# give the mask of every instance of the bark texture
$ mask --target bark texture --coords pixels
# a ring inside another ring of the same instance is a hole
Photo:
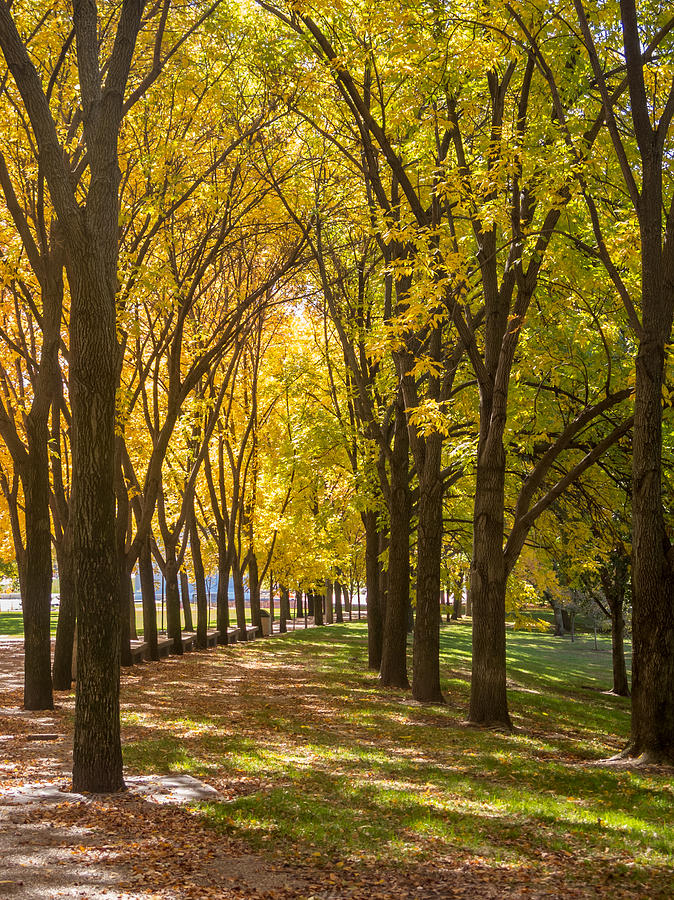
[[[24,491],[25,527],[25,563],[22,601],[24,620],[24,707],[29,710],[52,709],[53,705],[51,664],[50,623],[52,571],[50,516],[49,509],[49,465],[47,451],[48,430],[46,418],[38,423],[30,413],[26,424],[29,452],[22,474]]]
[[[442,445],[442,436],[435,432],[425,439],[424,464],[419,477],[418,529],[417,544],[417,599],[414,631],[412,692],[415,700],[431,703],[445,703],[440,686],[439,655],[440,608],[440,577],[442,542],[442,508],[443,488],[440,469]]]
[[[69,530],[67,526],[64,534],[56,549],[59,574],[60,598],[53,666],[53,686],[55,690],[69,690],[72,683],[72,657],[76,618],[75,597],[75,590],[72,567],[71,539]]]
[[[218,643],[225,646],[228,642],[228,630],[230,626],[229,599],[230,561],[226,541],[221,537],[218,544],[218,584],[216,602],[216,613],[217,629],[219,633]]]
[[[181,599],[183,614],[185,631],[189,632],[193,632],[194,628],[191,604],[189,580],[185,566],[180,568],[179,578]]]
[[[473,558],[471,572],[471,587],[473,626],[473,643],[471,692],[469,720],[478,724],[511,726],[507,703],[506,685],[505,601],[507,574],[503,551],[504,515],[505,455],[500,437],[482,440],[479,446],[474,508]]]
[[[366,582],[367,604],[368,644],[368,668],[378,671],[381,665],[383,628],[380,604],[379,585],[379,537],[375,512],[368,510],[363,516],[365,527],[366,549]]]
[[[407,672],[407,612],[410,599],[410,571],[409,552],[411,501],[409,489],[409,440],[405,412],[401,396],[396,405],[394,445],[391,460],[389,516],[390,526],[387,604],[383,630],[380,682],[383,686],[405,688],[409,687]]]
[[[157,640],[157,620],[154,575],[151,556],[150,539],[149,534],[141,547],[138,562],[141,586],[143,613],[144,641],[148,643],[149,658],[155,661],[159,659]]]
[[[190,523],[190,541],[196,586],[197,600],[197,648],[206,649],[208,645],[207,637],[208,621],[208,602],[205,583],[205,574],[201,550],[201,543],[196,516],[192,515]]]

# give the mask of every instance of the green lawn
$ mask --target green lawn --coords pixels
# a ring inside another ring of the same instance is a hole
[[[162,664],[124,688],[125,762],[134,771],[185,771],[208,778],[223,790],[229,800],[205,806],[203,813],[214,828],[290,857],[409,863],[432,859],[484,859],[510,867],[532,867],[532,876],[566,860],[573,862],[573,877],[588,881],[618,876],[639,896],[662,896],[674,863],[674,792],[670,776],[650,771],[599,768],[591,763],[619,751],[629,730],[629,700],[602,693],[611,686],[610,640],[601,637],[598,652],[589,637],[572,642],[545,634],[513,633],[508,634],[510,707],[516,731],[513,735],[468,728],[464,722],[469,690],[470,630],[464,624],[442,629],[441,650],[443,685],[448,705],[431,708],[412,703],[408,692],[378,690],[375,675],[366,671],[366,629],[356,624],[297,633]]]
[[[0,612],[0,636],[23,636],[23,612]],[[143,619],[142,610],[137,606],[136,611],[136,626],[139,637],[143,636]],[[51,634],[55,636],[58,617],[58,610],[53,608],[51,612]],[[211,609],[210,622],[210,627],[215,629],[216,621],[216,612],[214,604]],[[230,612],[230,621],[232,625],[236,625],[236,613],[232,606]],[[193,623],[196,628],[197,615],[196,604],[192,604]],[[162,630],[162,620],[160,609],[157,616],[157,627]],[[250,609],[246,608],[247,620],[250,624]],[[166,615],[164,611],[163,630],[166,630]],[[275,605],[275,615],[278,619],[278,605]],[[181,621],[184,628],[184,613],[181,612]],[[299,617],[298,622],[303,623],[303,618]]]
[[[23,636],[23,613],[19,611],[15,612],[0,612],[0,635],[13,636]],[[136,625],[139,636],[143,635],[143,618],[142,611],[138,606],[136,609]],[[51,614],[51,633],[55,636],[58,617],[58,609],[52,609]],[[215,609],[211,609],[211,627],[215,627]],[[193,620],[196,627],[196,605],[192,604]],[[162,623],[161,618],[161,612],[158,612],[157,620],[158,628],[161,628]],[[166,626],[166,617],[164,613],[164,630]],[[232,622],[235,618],[232,609]],[[184,626],[184,615],[182,620]]]
[[[6,636],[19,637],[23,636],[23,613],[20,611],[4,611],[0,613],[0,636]],[[58,616],[58,610],[52,609],[51,614],[51,633],[55,636]]]

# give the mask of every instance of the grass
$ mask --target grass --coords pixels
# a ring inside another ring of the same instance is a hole
[[[22,637],[24,633],[23,620],[23,613],[20,611],[2,611],[0,614],[0,636]],[[50,624],[51,634],[55,636],[58,616],[58,610],[52,609],[51,613]]]
[[[19,611],[1,611],[0,616],[0,636],[22,637],[24,633],[23,622],[23,613]],[[136,625],[138,636],[143,637],[143,616],[142,609],[137,605],[136,610]],[[52,608],[50,625],[52,637],[56,634],[56,628],[58,617],[58,608]],[[214,605],[211,609],[210,628],[216,628],[216,611]],[[236,625],[236,614],[233,606],[230,610],[230,621],[232,625]],[[193,623],[196,628],[197,617],[196,604],[192,604]],[[158,628],[161,630],[162,625],[161,612],[159,612],[157,619]],[[246,608],[247,621],[250,622],[250,609]],[[164,612],[163,627],[166,630],[166,616]],[[181,610],[181,621],[184,629],[184,615]],[[276,615],[278,618],[278,606],[276,606]],[[303,618],[298,621],[303,622]]]
[[[641,896],[658,896],[674,867],[673,786],[665,772],[599,768],[591,763],[621,749],[629,730],[629,700],[601,693],[611,686],[610,640],[579,639],[574,643],[545,634],[511,633],[508,637],[510,711],[516,730],[512,735],[469,728],[464,721],[469,692],[470,630],[458,624],[441,631],[442,684],[449,703],[442,708],[413,705],[408,692],[378,690],[375,675],[366,671],[366,629],[354,624],[291,634],[246,646],[235,646],[163,664],[141,679],[133,678],[123,690],[126,766],[139,772],[188,772],[205,777],[221,790],[227,801],[204,806],[203,814],[213,828],[292,858],[320,858],[408,865],[433,859],[480,860],[543,872],[565,860],[573,860],[574,877],[591,881],[619,875]]]
[[[523,609],[519,615],[524,619],[542,620],[548,624],[551,631],[554,631],[555,621],[554,611],[548,606],[543,607]],[[584,633],[589,634],[594,632],[594,627],[595,623],[592,617],[587,614],[579,613],[575,615],[574,625],[574,629],[577,634]],[[610,631],[610,621],[607,619],[601,619],[597,623],[597,629],[598,633],[606,633]]]

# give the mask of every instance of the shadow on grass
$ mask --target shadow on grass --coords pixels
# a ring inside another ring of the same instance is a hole
[[[161,663],[123,693],[129,736],[125,749],[125,764],[140,771],[186,771],[209,778],[231,799],[204,809],[209,822],[256,845],[309,854],[317,847],[328,856],[365,855],[376,860],[406,863],[430,857],[481,854],[495,860],[542,863],[547,854],[572,854],[583,873],[630,870],[630,878],[659,877],[674,864],[674,831],[670,818],[674,794],[667,776],[592,768],[578,763],[614,752],[627,735],[627,702],[598,694],[595,687],[611,668],[583,648],[555,644],[549,636],[509,635],[511,707],[520,728],[512,735],[480,731],[463,726],[469,686],[463,674],[470,653],[470,633],[461,626],[442,631],[442,668],[449,701],[446,708],[430,708],[412,704],[406,691],[378,691],[375,675],[366,671],[366,632],[362,626],[334,626],[243,647],[234,646],[178,662]]]

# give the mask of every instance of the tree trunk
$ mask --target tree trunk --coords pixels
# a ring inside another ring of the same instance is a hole
[[[440,472],[442,443],[442,436],[436,432],[426,438],[424,465],[419,478],[418,530],[417,553],[417,597],[413,652],[413,679],[412,692],[415,700],[432,703],[445,703],[440,686],[439,660],[440,598],[440,578],[442,543],[442,512],[443,486]]]
[[[377,527],[377,517],[374,511],[368,510],[363,516],[365,528],[366,546],[366,582],[367,604],[368,644],[368,668],[379,671],[381,665],[383,632],[379,591],[379,535]],[[359,614],[360,612],[360,597],[359,599]]]
[[[385,686],[409,688],[407,672],[407,613],[410,596],[409,536],[410,530],[411,502],[409,487],[409,439],[404,405],[400,396],[396,405],[395,431],[394,444],[391,462],[390,489],[390,526],[388,580],[386,615],[383,623],[382,654],[380,674],[380,685]]]
[[[119,562],[119,585],[118,600],[120,607],[120,662],[122,667],[130,667],[133,663],[130,646],[131,634],[129,608],[129,577],[126,570],[126,561],[122,558]]]
[[[218,585],[216,603],[216,615],[217,629],[219,633],[218,644],[223,645],[228,645],[228,630],[230,626],[229,605],[229,591],[230,569],[229,555],[225,540],[221,538],[218,545]]]
[[[141,585],[143,612],[143,619],[144,639],[149,645],[148,653],[151,660],[158,660],[156,600],[155,593],[154,574],[151,555],[150,536],[148,535],[141,548],[138,561]]]
[[[379,602],[382,632],[382,652],[383,650],[383,638],[387,607],[388,603],[388,571],[384,562],[389,556],[389,535],[380,523],[379,530],[378,558],[379,576]]]
[[[208,643],[207,635],[208,625],[208,602],[205,583],[205,575],[201,549],[201,543],[196,515],[192,514],[190,524],[190,541],[196,586],[197,598],[197,648],[202,649],[207,649]]]
[[[20,480],[15,471],[11,487],[6,478],[2,476],[3,492],[7,504],[18,573],[19,589],[21,597],[25,596],[25,549],[23,541],[23,535],[18,496]]]
[[[646,261],[644,267],[644,338],[640,344],[636,366],[635,418],[633,431],[632,564],[633,601],[632,724],[628,753],[648,759],[674,761],[674,575],[670,559],[671,551],[663,516],[661,492],[662,473],[661,446],[664,351],[662,343],[654,338],[648,321],[648,309],[652,307],[655,298],[647,298],[653,273],[648,274]]]
[[[454,585],[453,602],[453,607],[451,617],[452,619],[457,620],[461,617],[462,604],[463,586],[463,576],[462,574]]]
[[[279,607],[279,629],[280,633],[287,633],[287,621],[290,617],[290,601],[288,588],[282,585],[279,585],[280,598]]]
[[[129,618],[130,636],[132,640],[137,640],[138,636],[136,620],[135,595],[132,575],[130,575],[128,579],[129,585]]]
[[[258,565],[257,558],[254,552],[251,551],[248,566],[250,602],[251,618],[251,623],[258,628],[260,635],[262,631],[260,617],[260,589]]]
[[[311,590],[306,592],[305,599],[305,605],[306,609],[305,616],[315,617],[315,593]]]
[[[506,659],[505,604],[507,574],[503,550],[504,515],[505,454],[501,439],[479,439],[474,509],[473,558],[471,572],[471,587],[473,618],[473,639],[471,693],[469,720],[478,724],[512,727],[508,711],[506,689]]]
[[[344,620],[343,618],[342,595],[342,586],[340,582],[336,581],[334,584],[334,593],[335,615],[335,620],[338,624],[342,624]]]
[[[184,650],[182,640],[180,609],[181,605],[178,581],[178,567],[176,557],[175,546],[168,545],[166,548],[165,583],[166,600],[167,632],[168,638],[173,640],[172,653],[183,656]]]
[[[238,558],[235,557],[233,565],[233,579],[234,585],[235,607],[240,640],[246,640],[246,631],[247,625],[245,607],[245,595],[243,575],[239,563]]]
[[[326,613],[325,618],[326,624],[334,624],[334,602],[333,583],[331,579],[327,579],[325,584]]]
[[[74,563],[78,628],[78,673],[75,718],[72,783],[74,791],[109,792],[124,788],[119,715],[120,639],[120,563],[116,550],[115,517],[115,409],[119,350],[116,335],[116,255],[117,229],[110,235],[86,234],[83,245],[70,255],[68,272],[71,291],[69,381],[73,428],[72,468],[73,472],[72,508]],[[110,266],[108,248],[115,246]],[[117,204],[112,204],[116,223]]]
[[[192,610],[191,604],[189,580],[185,566],[181,566],[179,574],[180,591],[184,622],[184,630],[187,632],[194,632],[194,628]]]
[[[71,550],[71,534],[67,525],[63,536],[56,546],[56,550],[59,574],[60,596],[59,610],[53,664],[53,686],[55,690],[69,690],[72,684],[72,656],[76,617],[75,600],[75,587],[73,578]]]
[[[24,625],[24,708],[28,710],[53,709],[51,664],[51,647],[50,624],[52,572],[51,539],[49,501],[49,464],[47,448],[48,435],[47,420],[42,417],[37,421],[31,411],[26,420],[28,458],[21,473],[24,492],[25,530],[25,556],[24,591],[22,598]]]
[[[314,613],[314,624],[317,626],[324,626],[324,599],[323,595],[312,592],[311,596],[313,597]]]
[[[610,604],[612,631],[612,656],[613,678],[613,693],[622,696],[629,696],[630,692],[626,668],[624,649],[624,632],[623,597],[610,597]]]
[[[296,618],[300,618],[304,616],[303,605],[303,598],[301,590],[296,590]]]

